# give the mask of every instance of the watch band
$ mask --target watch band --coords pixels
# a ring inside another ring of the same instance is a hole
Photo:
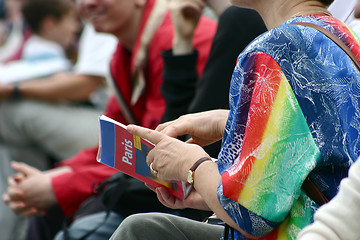
[[[187,181],[187,182],[193,186],[194,186],[194,182],[195,172],[196,168],[202,163],[209,160],[211,161],[213,160],[209,157],[204,157],[202,158],[201,158],[195,162],[193,166],[188,170]]]
[[[209,157],[205,157],[201,158],[195,162],[193,166],[188,170],[190,170],[194,172],[199,165],[205,161],[209,161],[208,160],[212,161],[213,160]]]

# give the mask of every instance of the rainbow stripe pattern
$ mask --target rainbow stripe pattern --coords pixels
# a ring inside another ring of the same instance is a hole
[[[306,121],[288,82],[283,73],[278,70],[279,66],[266,55],[259,53],[255,58],[262,58],[262,62],[268,62],[267,66],[261,65],[254,68],[255,72],[263,74],[257,76],[248,115],[248,119],[240,155],[235,166],[222,174],[225,196],[233,199],[255,213],[276,222],[286,219],[287,211],[275,218],[274,209],[268,207],[278,203],[278,193],[273,191],[275,186],[283,187],[292,190],[280,192],[283,196],[281,205],[285,204],[294,203],[297,199],[288,192],[300,192],[300,185],[315,165],[320,153],[313,139]],[[284,180],[284,175],[292,178]],[[295,166],[302,166],[301,170]]]

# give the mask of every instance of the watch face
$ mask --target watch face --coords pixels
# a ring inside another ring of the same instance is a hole
[[[193,184],[194,181],[193,176],[193,171],[189,170],[187,176],[187,182],[191,184]]]

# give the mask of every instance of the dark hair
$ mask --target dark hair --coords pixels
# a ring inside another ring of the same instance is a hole
[[[72,0],[23,0],[22,6],[21,10],[26,23],[27,23],[33,32],[38,33],[40,30],[41,25],[44,19],[48,16],[52,16],[57,20],[61,20],[64,16],[74,10],[75,8],[74,4]]]
[[[321,0],[319,1],[325,5],[325,6],[329,6],[334,0]]]

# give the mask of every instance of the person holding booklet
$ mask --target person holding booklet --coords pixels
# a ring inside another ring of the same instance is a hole
[[[358,117],[360,113],[358,90],[360,79],[357,67],[348,54],[321,31],[326,29],[339,38],[359,57],[360,46],[357,39],[343,23],[332,16],[326,9],[332,0],[232,0],[236,6],[253,8],[259,12],[269,30],[254,41],[241,53],[233,73],[229,96],[230,110],[217,110],[185,115],[174,121],[162,124],[154,130],[134,125],[127,125],[128,132],[146,139],[155,144],[155,148],[147,155],[147,162],[159,179],[166,181],[180,180],[190,182],[195,188],[184,201],[169,194],[165,188],[154,188],[161,203],[171,208],[191,208],[211,210],[225,222],[225,226],[202,223],[164,213],[148,213],[132,215],[124,220],[112,236],[111,240],[126,239],[236,239],[295,239],[299,232],[313,221],[313,214],[319,206],[336,195],[340,181],[347,176],[349,166],[359,158],[359,130]],[[222,148],[215,164],[202,147],[222,138]],[[185,143],[174,138],[188,133],[192,138]],[[308,184],[314,184],[318,194],[308,190]],[[318,201],[318,197],[323,197],[323,201]]]
[[[165,102],[159,90],[163,80],[162,76],[163,68],[161,53],[171,47],[173,39],[173,29],[170,15],[166,8],[166,2],[162,0],[111,0],[107,1],[95,0],[77,0],[78,5],[82,14],[94,27],[97,32],[104,32],[113,34],[118,38],[119,43],[111,61],[110,67],[115,93],[109,100],[104,114],[124,124],[135,123],[154,129],[160,122],[165,109]],[[51,239],[57,231],[61,229],[64,216],[70,216],[76,212],[81,204],[93,194],[93,186],[114,175],[116,171],[109,167],[96,162],[98,148],[96,147],[84,150],[70,159],[63,161],[55,168],[45,172],[41,172],[22,163],[13,163],[13,167],[20,173],[9,180],[9,188],[3,199],[14,211],[19,214],[32,216],[28,235],[28,239],[41,239],[43,235]],[[216,22],[205,17],[200,17],[194,36],[194,46],[199,52],[197,71],[201,74],[209,54],[211,43],[216,30]],[[158,202],[155,195],[153,201]],[[38,214],[45,214],[39,218]],[[51,232],[45,232],[48,228]]]

